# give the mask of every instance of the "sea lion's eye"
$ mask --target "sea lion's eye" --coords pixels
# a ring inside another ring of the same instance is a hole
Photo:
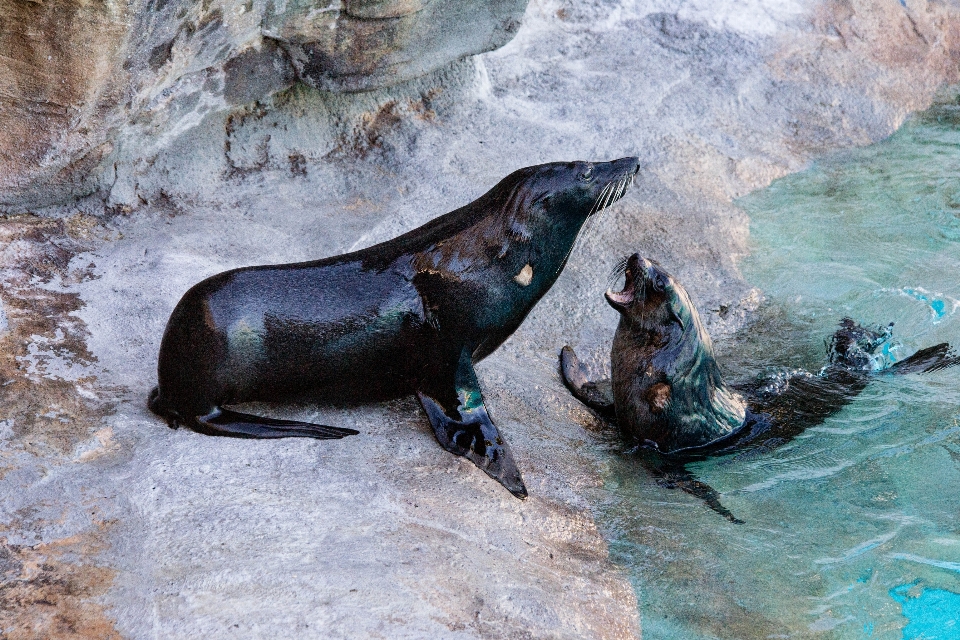
[[[593,170],[593,166],[589,166],[582,171],[581,171],[579,175],[579,179],[585,181],[590,179],[592,175]]]
[[[657,292],[664,292],[665,284],[662,278],[658,276],[653,280],[653,284],[654,288]]]

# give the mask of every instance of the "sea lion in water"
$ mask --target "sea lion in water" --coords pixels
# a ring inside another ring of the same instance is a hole
[[[205,279],[186,292],[169,319],[160,347],[157,388],[150,395],[149,408],[174,426],[183,425],[205,434],[249,438],[313,437],[341,438],[357,431],[239,413],[224,406],[251,401],[275,401],[306,395],[319,400],[382,399],[416,393],[442,447],[455,454],[466,456],[515,495],[524,498],[527,492],[508,446],[487,414],[473,365],[494,351],[517,327],[557,279],[587,219],[622,197],[640,167],[637,157],[603,163],[553,163],[517,170],[475,201],[396,238],[359,251],[310,262],[234,269]]]
[[[877,350],[891,338],[891,327],[869,330],[844,317],[828,348],[828,364],[816,375],[798,370],[770,381],[734,386],[723,381],[710,338],[685,289],[655,262],[632,254],[623,265],[625,283],[622,292],[606,291],[605,298],[621,315],[611,351],[612,380],[593,382],[569,345],[561,351],[561,372],[563,380],[577,398],[617,424],[622,433],[645,448],[647,466],[668,485],[679,487],[701,498],[726,517],[736,520],[719,502],[714,491],[691,476],[684,465],[708,456],[752,449],[772,449],[840,410],[861,392],[881,366]],[[921,351],[882,370],[889,373],[934,371],[960,363],[945,342]]]

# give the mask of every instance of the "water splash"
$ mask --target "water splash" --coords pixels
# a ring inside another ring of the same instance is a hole
[[[960,301],[941,294],[933,293],[921,287],[903,287],[898,291],[906,296],[927,304],[930,310],[932,321],[934,323],[939,323],[943,318],[949,314],[951,315],[960,309]]]

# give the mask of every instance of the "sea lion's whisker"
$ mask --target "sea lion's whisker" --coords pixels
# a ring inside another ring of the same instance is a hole
[[[578,231],[560,266],[557,271],[558,274],[575,249],[583,244],[593,228],[599,225],[607,209],[624,195],[633,176],[623,175],[619,179],[611,180],[603,186],[589,212],[585,222]]]
[[[604,186],[597,198],[588,215],[588,219],[598,212],[600,209],[600,204],[605,193],[610,184]]]
[[[612,191],[613,183],[612,181],[606,184],[598,197],[597,204],[596,212],[602,211],[604,207],[604,201],[611,191]]]
[[[621,180],[621,185],[620,192],[618,198],[618,200],[624,196],[625,195],[628,183],[628,178],[625,177],[625,178]]]
[[[588,236],[593,227],[597,225],[599,216],[589,216],[581,227],[566,254],[561,264],[556,273],[559,274],[565,264],[574,251],[586,240],[583,239]]]
[[[555,274],[559,274],[562,270],[568,260],[574,249],[578,244],[582,236],[583,236],[586,225],[586,222],[580,229],[577,233],[574,240],[571,244],[563,259],[557,269]]]
[[[610,203],[611,198],[614,190],[612,187],[607,193],[605,200],[602,207],[601,206],[601,211],[607,207]]]
[[[617,191],[620,185],[620,182],[614,182],[613,187],[610,191],[610,196],[608,200],[605,208],[610,206],[612,204],[617,201]]]
[[[598,205],[599,197],[598,197],[593,204],[590,209],[587,215],[588,220],[596,211],[597,205]]]
[[[609,195],[608,193],[608,201],[604,205],[602,217],[612,204],[616,202],[622,195],[625,191],[625,185],[623,180],[620,180],[611,190]]]

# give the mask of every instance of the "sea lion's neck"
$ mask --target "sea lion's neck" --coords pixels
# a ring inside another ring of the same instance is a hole
[[[556,281],[583,222],[551,219],[543,212],[514,212],[497,212],[475,222],[461,231],[411,256],[414,283],[424,300],[426,308],[434,309],[435,324],[444,334],[456,335],[474,349],[475,360],[480,360],[499,346],[522,322],[530,311]],[[442,305],[434,304],[441,299]]]
[[[622,319],[615,338],[612,354],[615,394],[623,399],[617,399],[618,416],[621,411],[621,404],[635,404],[635,400],[627,400],[627,386],[632,378],[636,386],[632,391],[633,395],[644,396],[658,384],[670,389],[668,404],[650,420],[650,435],[636,434],[640,437],[656,441],[664,451],[702,445],[728,434],[741,426],[745,418],[746,406],[742,397],[725,384],[715,358],[711,340],[697,316],[685,317],[686,329],[654,330],[631,326],[628,320]],[[624,387],[618,393],[617,386]]]
[[[703,439],[703,442],[696,442],[682,446],[695,446],[728,434],[742,425],[745,418],[746,405],[742,397],[725,384],[715,357],[712,341],[694,310],[689,321],[691,325],[684,332],[671,377],[677,399],[683,406],[690,407],[690,411],[678,415],[688,435],[694,439]]]

